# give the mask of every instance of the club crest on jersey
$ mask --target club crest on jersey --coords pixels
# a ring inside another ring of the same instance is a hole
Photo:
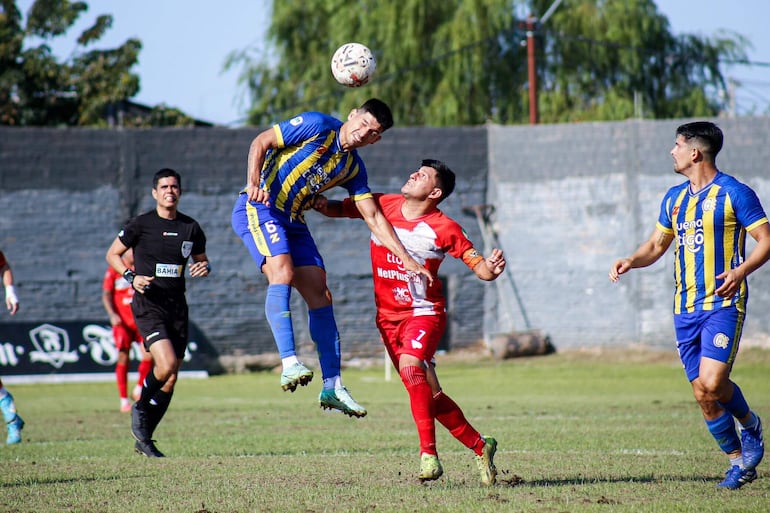
[[[703,201],[702,206],[702,210],[705,212],[713,211],[716,207],[716,199],[714,198],[707,198]]]
[[[725,350],[728,346],[730,339],[725,333],[719,333],[714,336],[713,341],[714,346]]]
[[[191,241],[183,241],[181,247],[181,252],[183,257],[186,258],[190,256],[193,246],[193,242]]]

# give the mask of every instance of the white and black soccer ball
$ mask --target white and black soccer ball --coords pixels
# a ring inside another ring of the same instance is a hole
[[[376,60],[368,47],[362,44],[353,42],[344,44],[337,49],[332,58],[331,63],[332,74],[337,82],[348,87],[359,87],[369,82],[376,69]]]

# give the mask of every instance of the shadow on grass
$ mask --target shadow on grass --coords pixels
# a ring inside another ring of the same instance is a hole
[[[35,485],[69,484],[78,483],[100,482],[121,481],[128,479],[144,479],[148,476],[140,473],[135,475],[125,474],[110,476],[86,476],[75,478],[58,478],[26,479],[21,481],[10,483],[0,483],[0,489],[10,489],[20,487],[27,487]]]
[[[649,475],[643,476],[609,477],[594,478],[580,477],[561,479],[543,479],[528,481],[517,475],[501,477],[499,475],[497,480],[498,484],[506,486],[551,487],[566,486],[587,485],[603,483],[611,484],[614,483],[648,483],[671,482],[706,482],[718,479],[714,476],[668,476],[664,475],[656,476]]]

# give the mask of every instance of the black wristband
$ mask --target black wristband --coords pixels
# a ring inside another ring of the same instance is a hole
[[[133,284],[134,279],[136,275],[134,271],[130,269],[126,269],[123,274],[123,278],[130,283]]]

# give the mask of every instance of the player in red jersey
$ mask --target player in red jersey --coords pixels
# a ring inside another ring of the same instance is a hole
[[[134,289],[126,279],[111,267],[107,268],[103,279],[102,290],[102,302],[109,318],[118,355],[115,371],[120,400],[120,412],[131,412],[131,404],[128,397],[127,377],[130,360],[130,353],[132,342],[137,341],[142,346],[142,339],[137,327],[131,307],[131,303],[134,295]],[[132,393],[133,400],[138,400],[145,377],[153,365],[152,355],[142,347],[143,356],[138,368],[138,381]],[[133,251],[129,249],[123,255],[123,263],[130,269],[134,269]]]
[[[483,484],[492,485],[496,480],[496,470],[493,459],[498,445],[495,439],[483,436],[468,422],[459,406],[442,391],[435,370],[435,353],[446,326],[446,301],[440,280],[430,283],[422,276],[407,272],[399,259],[372,235],[370,244],[377,316],[376,322],[388,354],[399,373],[409,395],[412,413],[419,434],[421,457],[419,480],[436,480],[444,473],[436,450],[435,420],[439,421],[459,441],[474,452]],[[455,174],[443,163],[436,160],[423,160],[420,168],[411,175],[398,194],[375,195],[375,199],[410,255],[436,276],[446,253],[461,260],[483,281],[492,281],[502,273],[506,263],[502,251],[495,248],[487,259],[476,250],[458,223],[439,210],[437,205],[452,193],[455,185]],[[330,217],[361,217],[351,200],[334,201],[321,197],[316,200],[315,209]]]

